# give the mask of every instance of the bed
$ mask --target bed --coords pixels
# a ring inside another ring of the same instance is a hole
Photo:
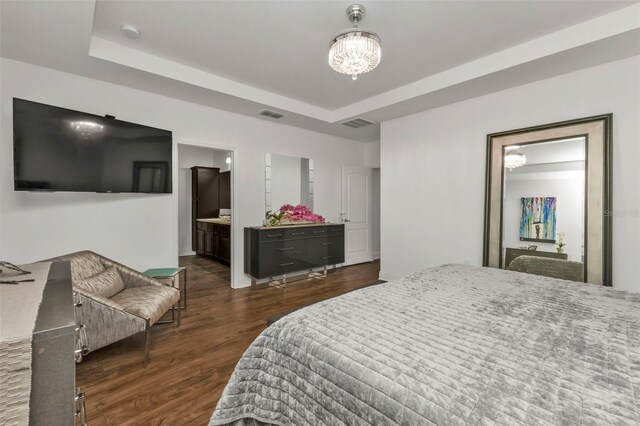
[[[258,337],[241,358],[211,418],[210,425],[388,425],[436,425],[489,424],[501,425],[612,424],[640,424],[640,294],[617,291],[609,288],[501,270],[460,265],[442,265],[391,282],[362,289],[296,311],[275,322]]]

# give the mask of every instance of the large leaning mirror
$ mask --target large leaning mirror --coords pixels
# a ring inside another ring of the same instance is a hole
[[[313,211],[313,195],[314,169],[313,160],[304,158],[269,153],[265,155],[265,213],[277,210],[284,204],[296,205],[301,204]]]
[[[487,162],[484,247],[483,262],[485,266],[524,271],[554,277],[608,286],[612,285],[611,266],[612,256],[610,211],[611,207],[611,127],[612,115],[605,115],[491,134],[487,138]]]

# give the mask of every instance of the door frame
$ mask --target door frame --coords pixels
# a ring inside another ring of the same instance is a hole
[[[174,189],[171,194],[172,198],[172,206],[171,210],[172,222],[172,250],[174,259],[179,260],[179,178],[179,160],[178,147],[179,145],[231,152],[232,156],[232,164],[230,168],[231,176],[231,205],[232,217],[230,249],[231,253],[230,278],[230,288],[236,288],[235,281],[236,256],[234,256],[234,250],[238,236],[242,234],[237,228],[238,224],[237,220],[233,220],[233,216],[237,210],[238,197],[236,196],[238,185],[237,160],[237,146],[213,144],[205,142],[185,139],[174,139],[172,148],[174,161],[172,167],[172,184]]]

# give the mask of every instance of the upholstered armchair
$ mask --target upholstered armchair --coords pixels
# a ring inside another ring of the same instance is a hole
[[[514,271],[522,272],[549,277],[575,281],[584,282],[584,263],[558,259],[523,255],[519,256],[510,263],[508,269]]]
[[[50,259],[50,261],[70,261],[73,289],[77,293],[81,306],[76,309],[79,324],[84,324],[89,353],[105,346],[140,332],[145,332],[144,363],[148,363],[150,344],[150,327],[160,319],[165,313],[179,302],[180,296],[179,290],[161,283],[121,264],[90,251],[83,251]],[[177,326],[180,326],[180,309],[174,309],[177,313]]]

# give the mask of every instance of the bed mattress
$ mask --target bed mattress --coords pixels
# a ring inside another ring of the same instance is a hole
[[[640,294],[617,291],[609,288],[501,270],[460,265],[442,265],[391,282],[362,289],[299,310],[274,323],[260,335],[241,358],[211,418],[210,425],[394,425],[483,425],[640,424]]]

